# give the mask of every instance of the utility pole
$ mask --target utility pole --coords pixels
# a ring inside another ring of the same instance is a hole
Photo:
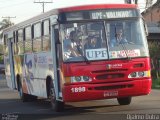
[[[40,1],[38,2],[34,1],[34,3],[40,3],[42,4],[43,12],[44,14],[44,4],[47,3],[54,3],[52,1],[50,2],[41,1],[41,3]]]
[[[16,16],[12,17],[13,16],[5,16],[7,17],[3,17],[1,18],[8,19],[9,25],[10,27],[12,25],[10,19],[12,18],[16,18]]]

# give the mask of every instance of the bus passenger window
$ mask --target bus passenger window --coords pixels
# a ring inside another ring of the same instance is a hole
[[[33,33],[34,31],[33,36],[33,51],[36,52],[41,51],[41,23],[36,23],[38,24],[34,24],[33,27]]]
[[[31,30],[31,26],[29,26],[25,28],[25,53],[32,52],[32,43]]]
[[[4,55],[7,56],[8,54],[8,39],[7,41],[8,37],[7,39],[7,34],[5,34],[4,37]]]
[[[24,53],[24,49],[23,36],[23,29],[20,29],[18,30],[16,36],[17,34],[17,40],[18,42],[17,41],[18,50],[18,54],[23,54]]]
[[[43,30],[42,30],[43,32],[42,36],[43,34],[42,41],[42,50],[45,51],[49,51],[51,49],[51,45],[50,32],[50,25],[49,20],[45,20],[44,22],[43,20],[42,26]]]
[[[18,50],[17,47],[18,49],[17,44],[16,32],[14,30],[13,34],[14,38],[13,36],[14,42],[14,47],[13,45],[14,49],[14,54],[18,54]]]

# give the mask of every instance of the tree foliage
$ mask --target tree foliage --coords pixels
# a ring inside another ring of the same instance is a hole
[[[3,35],[3,34],[2,30],[11,26],[15,24],[13,23],[8,19],[2,19],[4,20],[0,21],[0,39],[2,39]],[[3,61],[3,55],[1,54],[3,54],[2,50],[3,52],[3,46],[4,45],[0,44],[0,63],[4,62]]]
[[[159,43],[160,44],[159,42],[149,42],[149,50],[151,59],[152,71],[152,77],[154,78],[158,78],[160,74],[159,70],[160,68],[160,62],[159,64],[160,60],[159,62],[160,58],[160,53],[159,55],[160,47]]]
[[[15,24],[13,23],[9,20],[7,19],[3,19],[0,23],[0,31],[10,26],[11,26]]]
[[[0,23],[0,31],[1,31],[4,29],[10,26],[14,25],[15,24],[10,21],[11,20],[6,19],[3,19]],[[3,33],[1,32],[0,37],[1,39],[3,35]]]

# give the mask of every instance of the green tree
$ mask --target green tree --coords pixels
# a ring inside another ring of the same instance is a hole
[[[0,36],[0,40],[3,36],[2,30],[10,26],[14,25],[14,23],[13,23],[8,19],[3,19],[0,23],[0,33],[1,31]]]
[[[160,64],[158,60],[160,59],[160,53],[159,55],[160,47],[160,46],[158,42],[149,42],[149,50],[151,59],[152,69],[152,77],[155,78],[159,78],[160,72],[159,73]]]
[[[14,23],[13,23],[8,19],[2,19],[4,20],[0,21],[0,41],[2,39],[3,35],[3,34],[2,30],[10,26],[14,25]],[[3,54],[2,56],[3,52],[2,53],[3,50],[3,46],[4,45],[0,44],[0,63],[3,63]]]

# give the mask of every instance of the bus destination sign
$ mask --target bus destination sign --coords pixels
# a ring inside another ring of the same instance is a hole
[[[106,10],[108,11],[104,10],[102,11],[91,11],[90,14],[91,19],[100,19],[115,18],[126,18],[133,17],[137,17],[135,10]]]
[[[70,12],[63,14],[61,14],[59,18],[61,20],[59,21],[63,21],[67,20],[65,21],[79,20],[83,20],[98,19],[108,19],[123,18],[138,17],[139,17],[139,14],[137,10],[133,9],[105,9],[101,10],[96,10],[82,11]]]

